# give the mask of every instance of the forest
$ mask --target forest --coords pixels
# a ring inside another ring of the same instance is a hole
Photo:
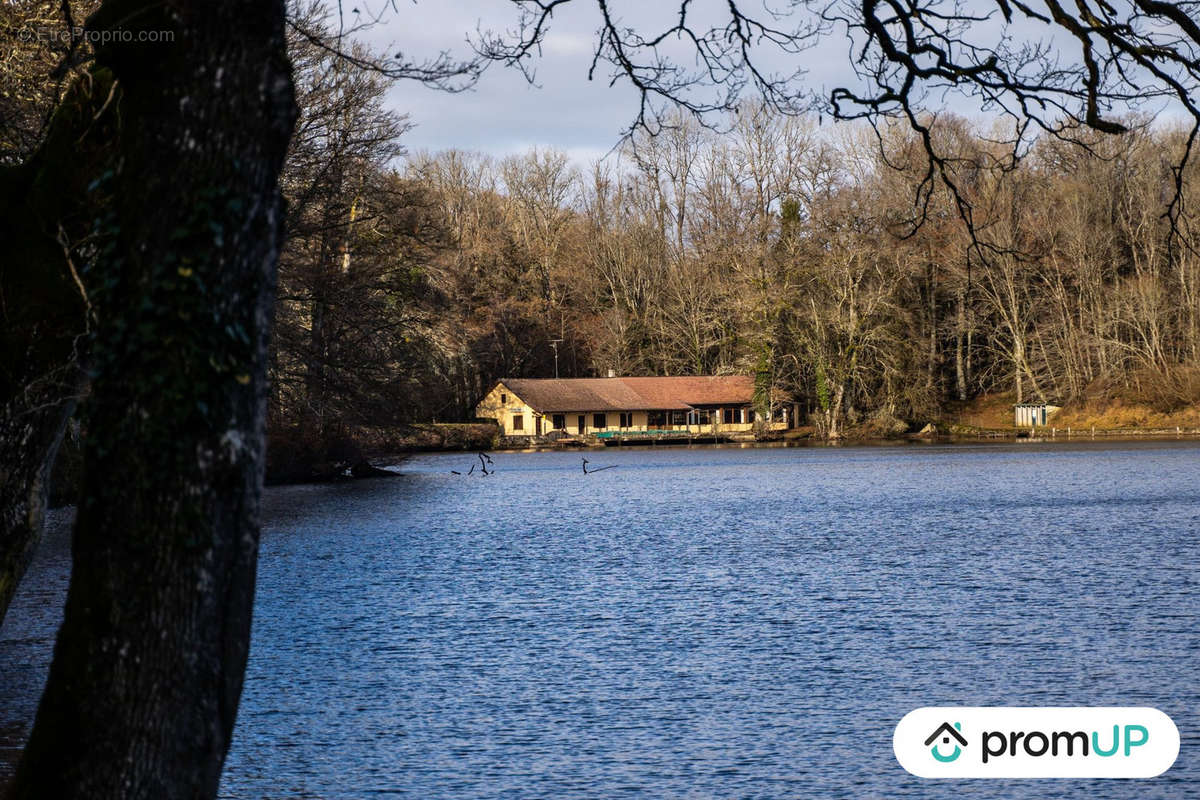
[[[301,477],[314,464],[358,461],[363,440],[390,441],[414,423],[472,421],[475,403],[498,378],[747,373],[798,400],[815,437],[884,436],[967,418],[975,403],[1046,401],[1120,425],[1200,417],[1200,261],[1195,158],[1184,159],[1190,130],[1181,117],[1123,117],[1119,134],[1078,125],[1025,139],[999,118],[924,113],[929,142],[903,117],[838,123],[820,115],[785,113],[764,98],[744,97],[721,116],[676,109],[655,128],[638,125],[598,163],[580,164],[549,148],[496,157],[463,151],[408,152],[404,135],[419,121],[389,107],[388,90],[414,74],[336,29],[329,7],[311,0],[293,0],[287,37],[299,114],[280,178],[286,211],[268,363],[268,425],[274,477]],[[6,67],[20,91],[5,96],[2,135],[6,163],[32,152],[66,79],[53,68],[62,47],[39,41]],[[64,452],[68,463],[79,449],[76,435]]]
[[[654,135],[639,130],[600,162],[584,166],[549,148],[498,157],[464,151],[406,152],[403,136],[413,121],[386,108],[387,77],[347,69],[326,52],[293,39],[301,117],[283,174],[289,209],[271,358],[273,440],[329,439],[356,429],[471,420],[475,403],[497,378],[751,373],[800,400],[816,435],[835,439],[851,431],[885,435],[950,418],[981,396],[1103,408],[1115,398],[1165,415],[1200,402],[1200,259],[1194,162],[1175,178],[1189,131],[1169,118],[1127,118],[1125,134],[1044,135],[1014,154],[1002,123],[946,113],[924,118],[942,158],[935,168],[907,122],[869,126],[780,113],[761,101],[745,100],[728,116],[703,124],[681,111]]]

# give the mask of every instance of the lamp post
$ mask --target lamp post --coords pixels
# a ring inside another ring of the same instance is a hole
[[[558,359],[558,345],[564,340],[560,338],[561,339],[554,339],[549,341],[554,351],[555,375],[556,380],[559,376]]]

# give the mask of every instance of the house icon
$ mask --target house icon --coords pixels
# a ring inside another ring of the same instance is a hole
[[[961,723],[956,722],[952,725],[944,721],[924,742],[925,746],[931,746],[931,753],[936,760],[945,763],[951,762],[957,759],[961,753],[961,747],[967,746],[967,741],[961,733]],[[935,740],[941,739],[940,744],[949,744],[952,737],[957,743],[954,747],[953,753],[949,755],[943,755],[939,750]]]

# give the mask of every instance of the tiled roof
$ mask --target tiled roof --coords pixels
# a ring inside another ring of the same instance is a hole
[[[727,376],[641,377],[554,379],[505,379],[500,381],[523,401],[539,412],[650,410],[685,410],[695,406],[718,405],[745,405],[752,402],[755,378],[745,375]]]

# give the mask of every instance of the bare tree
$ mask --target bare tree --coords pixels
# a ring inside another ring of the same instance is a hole
[[[510,157],[501,163],[500,170],[513,214],[510,226],[519,233],[521,242],[534,260],[539,292],[547,317],[558,300],[553,293],[552,273],[562,244],[564,230],[571,216],[570,202],[577,191],[578,175],[563,152],[534,149],[525,155]]]
[[[714,14],[682,1],[669,23],[653,31],[628,25],[604,0],[512,0],[519,13],[515,34],[484,34],[477,47],[485,57],[521,68],[532,78],[537,56],[555,15],[586,7],[595,13],[597,33],[589,78],[604,64],[612,81],[628,81],[642,98],[630,128],[662,129],[666,109],[681,108],[703,119],[717,111],[733,111],[748,90],[773,108],[791,113],[816,107],[838,119],[864,119],[874,125],[890,117],[901,117],[919,136],[927,161],[914,198],[921,208],[939,183],[952,193],[960,217],[974,230],[972,204],[958,185],[923,113],[930,99],[956,95],[973,99],[981,109],[1006,116],[1013,122],[1007,140],[1010,166],[1023,157],[1040,131],[1087,146],[1081,128],[1114,135],[1129,130],[1119,116],[1131,107],[1164,97],[1186,113],[1191,125],[1173,170],[1175,188],[1166,212],[1176,232],[1183,198],[1183,177],[1200,131],[1200,28],[1190,3],[1132,0],[1114,4],[1081,1],[1070,6],[1046,0],[1044,10],[1014,0],[991,0],[982,6],[958,0],[886,0],[768,5],[759,10],[734,0]],[[834,87],[827,96],[818,96],[803,85],[804,53],[832,32],[844,32],[851,41],[852,64],[860,85]],[[672,57],[679,46],[691,50],[691,58]],[[1053,40],[1036,38],[1035,29],[1058,35]],[[788,63],[782,71],[767,68],[773,63]]]

